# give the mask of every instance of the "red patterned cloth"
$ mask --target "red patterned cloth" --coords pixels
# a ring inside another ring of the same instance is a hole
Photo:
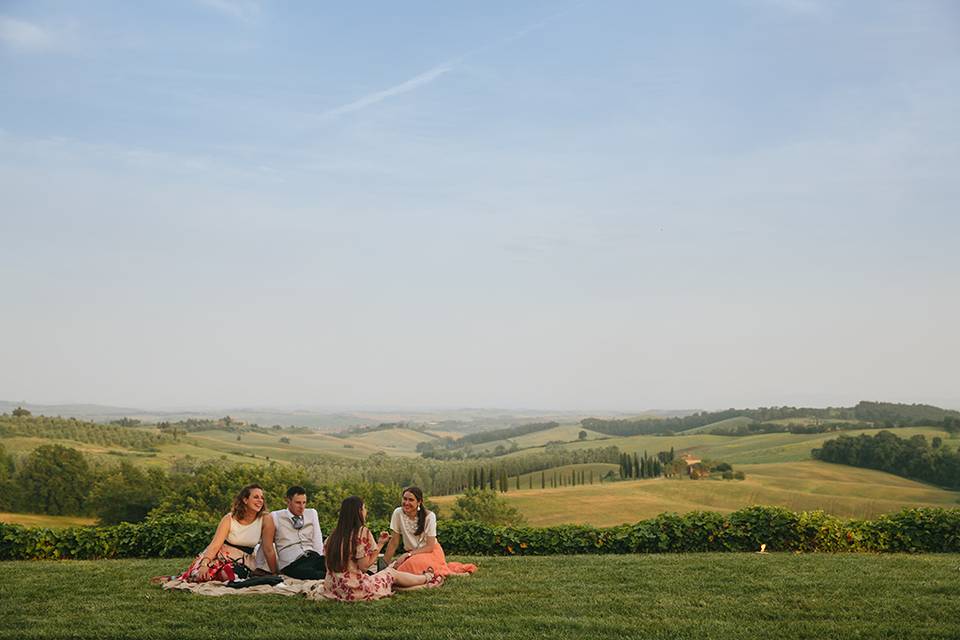
[[[369,601],[391,596],[393,592],[394,577],[388,568],[373,575],[360,571],[354,561],[350,561],[345,572],[336,572],[328,571],[323,584],[322,596],[331,599],[350,602],[355,601]],[[377,550],[377,544],[369,530],[361,529],[356,542],[356,548],[355,559],[359,559]]]

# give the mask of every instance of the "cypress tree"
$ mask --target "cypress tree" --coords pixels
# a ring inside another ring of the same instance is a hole
[[[545,471],[542,471],[541,474],[541,489],[545,489]]]

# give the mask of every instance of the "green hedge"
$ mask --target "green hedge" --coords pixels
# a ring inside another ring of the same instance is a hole
[[[580,525],[565,525],[549,527],[496,527],[474,522],[440,521],[437,533],[446,553],[477,555],[551,555],[603,553],[608,554],[725,551],[756,551],[763,542],[769,551],[830,552],[960,552],[960,509],[908,509],[872,520],[842,520],[819,511],[795,513],[782,508],[754,506],[725,515],[711,512],[693,512],[682,515],[668,513],[634,524],[603,528]],[[181,516],[167,516],[138,523],[104,527],[80,527],[63,529],[31,528],[0,523],[0,560],[73,558],[80,559],[142,557],[187,557],[199,553],[210,540],[216,524]],[[386,530],[386,522],[375,522],[370,525],[375,532]]]

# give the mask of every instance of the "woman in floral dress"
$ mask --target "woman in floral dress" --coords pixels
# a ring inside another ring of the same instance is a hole
[[[375,600],[392,595],[395,587],[411,588],[434,584],[438,581],[431,567],[419,575],[405,572],[389,567],[375,574],[367,574],[366,569],[376,561],[381,549],[390,538],[390,534],[384,531],[377,542],[365,525],[367,510],[361,498],[352,495],[344,500],[341,507],[337,526],[327,539],[325,546],[325,556],[327,572],[322,589],[314,589],[308,594],[312,597],[322,597],[342,601],[354,601]]]

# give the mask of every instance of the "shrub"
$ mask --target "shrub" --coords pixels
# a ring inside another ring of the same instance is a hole
[[[524,518],[517,509],[511,506],[493,490],[468,489],[463,496],[458,498],[452,508],[452,519],[457,520],[471,520],[490,525],[519,525],[524,523]]]
[[[871,521],[843,520],[819,511],[795,513],[778,507],[753,506],[727,515],[712,512],[668,513],[638,523],[602,528],[580,525],[567,525],[539,528],[523,526],[497,526],[469,520],[440,520],[437,535],[447,553],[481,555],[540,555],[756,551],[764,543],[770,551],[815,552],[960,552],[960,509],[909,509]],[[144,522],[106,527],[80,527],[64,529],[32,528],[0,523],[0,560],[77,558],[82,559],[142,557],[189,557],[201,551],[209,542],[217,525],[214,521],[183,515],[147,518]],[[375,520],[367,525],[375,534],[388,528],[386,520]],[[329,533],[332,523],[324,518],[323,531]]]

